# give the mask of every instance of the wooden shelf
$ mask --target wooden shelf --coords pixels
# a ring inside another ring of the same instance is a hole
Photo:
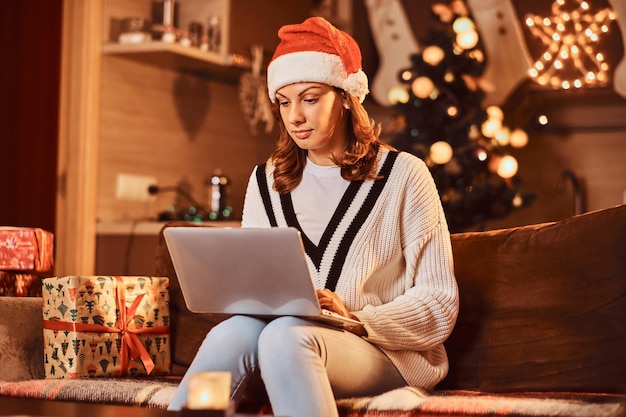
[[[197,73],[226,78],[232,80],[237,79],[243,71],[250,68],[250,60],[246,57],[234,54],[225,55],[210,51],[203,51],[196,47],[188,47],[175,43],[166,43],[157,41],[136,44],[105,43],[102,48],[103,56],[119,56],[163,68],[168,68],[176,71]]]

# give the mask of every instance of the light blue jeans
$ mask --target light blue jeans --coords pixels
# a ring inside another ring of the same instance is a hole
[[[204,371],[230,371],[232,375],[234,402],[239,401],[245,390],[256,379],[261,378],[266,390],[275,415],[298,417],[332,417],[338,415],[335,398],[375,395],[407,384],[388,357],[376,346],[349,332],[329,327],[310,321],[288,316],[275,319],[269,322],[246,316],[234,316],[217,325],[208,333],[167,409],[178,410],[186,404],[188,377],[194,373]]]

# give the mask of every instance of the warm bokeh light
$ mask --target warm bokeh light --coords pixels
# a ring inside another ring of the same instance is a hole
[[[474,30],[469,30],[458,33],[456,38],[456,42],[461,48],[466,49],[471,49],[475,47],[478,43],[479,38],[478,33]]]
[[[428,97],[433,91],[435,87],[433,81],[429,78],[425,76],[420,76],[415,79],[412,84],[411,87],[413,93],[416,97],[424,99]]]
[[[528,135],[523,129],[517,128],[512,131],[509,140],[510,145],[515,148],[522,148],[526,146],[529,140]]]
[[[430,148],[430,158],[434,163],[442,165],[448,163],[451,159],[453,155],[453,150],[449,143],[444,141],[439,141],[432,144]]]
[[[503,126],[503,127],[495,132],[494,137],[500,146],[506,146],[509,144],[510,140],[510,129],[507,127]]]
[[[502,121],[504,117],[503,111],[502,111],[500,107],[493,105],[486,107],[486,112],[490,118],[494,118]]]
[[[434,66],[438,65],[443,59],[445,55],[444,51],[440,47],[435,45],[432,45],[425,48],[422,53],[423,60],[428,64]]]
[[[509,155],[504,155],[500,160],[497,167],[497,174],[501,177],[506,179],[511,178],[517,173],[518,167],[518,162],[513,156]]]
[[[394,86],[389,90],[388,95],[389,102],[393,105],[393,104],[402,103],[404,104],[408,102],[410,97],[408,92],[405,87],[399,86]]]
[[[493,118],[489,118],[491,119],[488,119],[483,123],[481,127],[481,131],[485,137],[489,138],[493,138],[495,136],[496,132],[502,128],[502,123],[500,120]]]
[[[472,20],[467,17],[458,17],[453,23],[452,27],[454,32],[458,34],[459,33],[475,29],[475,26]]]

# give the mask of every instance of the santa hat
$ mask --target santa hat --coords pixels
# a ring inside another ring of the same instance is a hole
[[[348,93],[356,97],[362,102],[368,92],[368,79],[361,67],[361,54],[358,44],[350,35],[338,29],[322,17],[310,17],[300,24],[285,25],[278,32],[280,42],[276,49],[267,69],[268,93],[271,101],[275,103],[277,90],[287,85],[300,82],[318,82],[341,88]]]

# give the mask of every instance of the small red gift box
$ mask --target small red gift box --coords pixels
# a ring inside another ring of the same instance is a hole
[[[48,272],[52,270],[53,264],[53,234],[45,230],[38,228],[16,227],[10,227],[2,226],[0,229],[0,270],[13,271]]]
[[[115,377],[145,375],[162,375],[170,373],[169,300],[169,281],[167,277],[69,276],[43,279],[43,311],[44,367],[46,378]]]

